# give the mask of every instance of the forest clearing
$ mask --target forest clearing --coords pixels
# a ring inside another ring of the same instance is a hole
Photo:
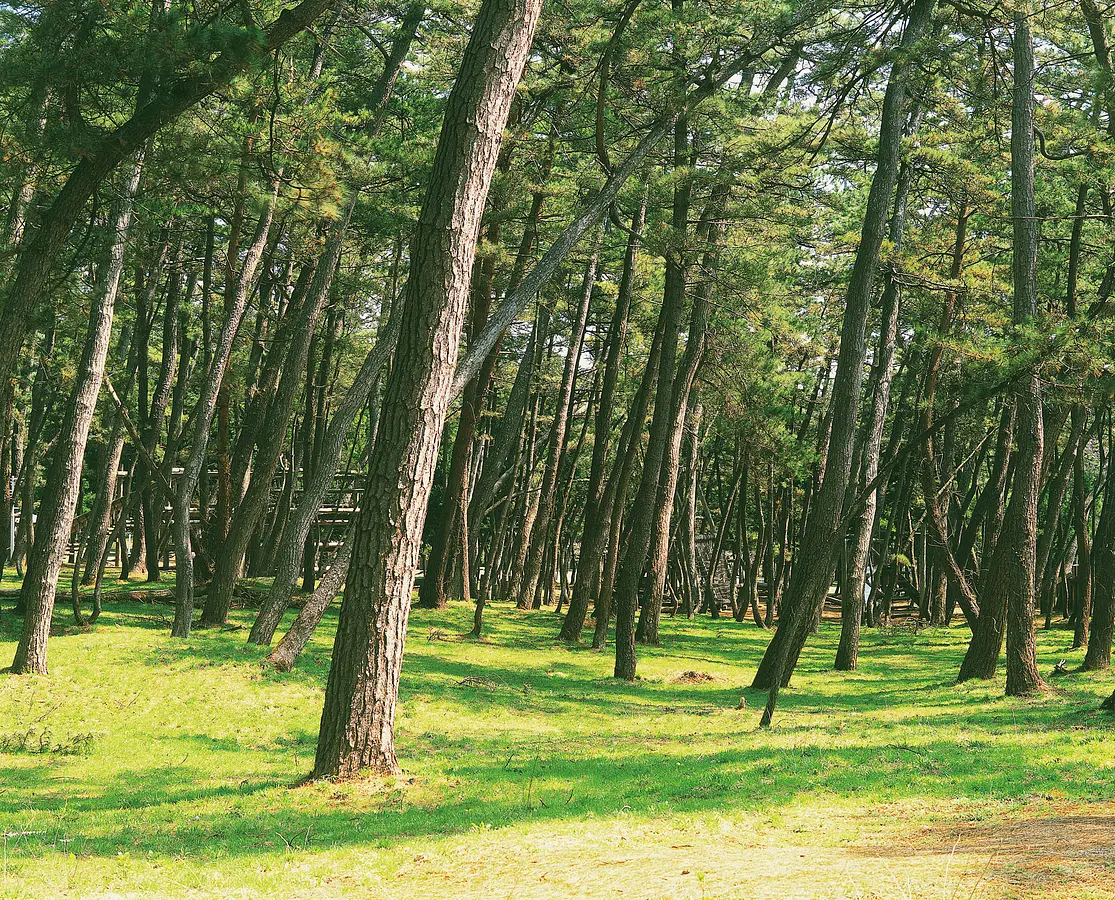
[[[1115,719],[1096,708],[1108,682],[1085,674],[1057,679],[1057,692],[1035,701],[1007,699],[990,683],[956,686],[948,676],[964,652],[962,628],[871,635],[869,660],[855,673],[831,672],[837,629],[827,622],[809,647],[775,730],[756,728],[763,695],[748,688],[749,665],[762,650],[762,631],[735,623],[672,621],[669,646],[647,652],[640,680],[616,683],[602,654],[554,641],[550,616],[495,609],[484,641],[463,640],[472,612],[462,605],[414,615],[396,738],[407,774],[364,783],[295,785],[309,772],[328,658],[328,643],[316,640],[298,671],[276,674],[240,638],[251,617],[236,609],[230,629],[205,631],[189,649],[168,639],[160,625],[168,607],[129,603],[108,607],[92,631],[59,635],[57,671],[49,682],[6,679],[0,689],[4,778],[0,809],[7,840],[1,895],[12,898],[153,896],[215,897],[638,898],[1107,898],[1115,852]],[[1044,672],[1068,654],[1071,631],[1039,631],[1039,657]],[[88,733],[79,750],[39,750],[41,735],[62,749]],[[0,650],[12,649],[11,627],[1,632]],[[25,749],[10,747],[20,732],[30,732]]]

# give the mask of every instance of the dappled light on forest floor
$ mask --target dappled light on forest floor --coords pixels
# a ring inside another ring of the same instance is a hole
[[[763,695],[747,688],[767,635],[748,623],[666,620],[661,647],[642,648],[639,681],[612,680],[610,656],[558,642],[554,615],[492,608],[486,642],[425,640],[432,627],[449,636],[468,631],[470,607],[414,612],[404,672],[397,738],[404,777],[296,786],[311,770],[334,619],[330,617],[293,672],[282,675],[260,665],[266,650],[245,645],[243,629],[200,629],[184,644],[150,624],[166,607],[112,603],[95,627],[58,638],[50,678],[0,677],[0,825],[6,834],[2,897],[87,896],[525,898],[803,898],[1102,897],[1115,855],[1115,720],[1097,707],[1110,690],[1111,676],[1069,674],[1043,699],[1003,698],[1001,682],[953,684],[968,632],[961,626],[893,636],[867,630],[858,673],[830,671],[838,631],[827,622],[806,652],[775,729],[757,729]],[[1064,631],[1039,631],[1039,662],[1046,671],[1069,652]],[[14,634],[11,616],[0,617],[0,654],[11,654]],[[251,611],[233,611],[233,624],[247,621]]]

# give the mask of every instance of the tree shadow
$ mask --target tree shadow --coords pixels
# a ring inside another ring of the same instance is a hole
[[[1097,711],[1087,680],[1075,691],[1033,702],[1006,701],[989,685],[954,686],[948,679],[963,653],[962,634],[934,634],[922,644],[867,634],[860,672],[829,672],[835,634],[827,629],[807,647],[793,687],[783,693],[776,728],[762,732],[756,727],[763,694],[746,687],[769,633],[735,622],[680,622],[661,647],[640,649],[646,678],[632,683],[610,679],[611,657],[558,644],[552,619],[493,615],[488,644],[425,640],[426,628],[460,630],[470,611],[463,604],[442,613],[415,613],[402,685],[398,751],[413,780],[292,787],[310,770],[317,734],[292,722],[270,723],[246,744],[219,731],[220,697],[213,699],[211,730],[191,725],[161,739],[157,753],[127,763],[93,756],[60,780],[58,759],[22,757],[0,771],[0,825],[11,834],[9,857],[31,859],[65,846],[87,857],[107,857],[123,852],[211,860],[326,847],[383,846],[529,822],[562,822],[623,813],[676,815],[734,811],[774,812],[819,795],[884,802],[912,798],[1012,797],[1050,794],[1083,800],[1112,796],[1115,786],[1094,775],[1088,750],[1111,735],[1113,720]],[[133,659],[104,661],[174,678],[180,669],[230,668],[249,694],[259,685],[278,692],[291,685],[320,691],[327,676],[333,612],[292,674],[259,669],[267,649],[245,644],[243,631],[204,630],[185,642],[152,636],[141,605],[108,608],[90,640],[111,639],[113,628],[144,630],[143,652]],[[714,668],[713,680],[692,685],[670,677],[698,660]],[[419,719],[409,711],[432,704],[437,715]]]

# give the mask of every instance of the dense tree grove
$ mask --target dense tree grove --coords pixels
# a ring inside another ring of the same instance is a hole
[[[616,679],[636,678],[640,645],[670,641],[669,616],[723,616],[728,627],[770,630],[766,654],[738,661],[769,694],[764,725],[823,616],[841,619],[837,670],[856,669],[861,629],[910,625],[971,630],[958,680],[994,678],[1004,652],[1008,695],[1041,693],[1034,628],[1069,627],[1090,671],[1110,666],[1115,613],[1115,307],[1115,12],[1094,0],[832,2],[828,0],[580,0],[301,1],[60,0],[0,7],[0,197],[6,208],[0,252],[0,557],[24,579],[1,615],[23,617],[12,673],[46,673],[60,580],[79,624],[94,621],[120,581],[173,581],[174,638],[226,624],[234,602],[259,609],[248,639],[289,670],[333,601],[342,596],[314,776],[397,771],[393,726],[410,604],[475,603],[474,639],[491,603],[553,618],[553,639],[614,648]]]

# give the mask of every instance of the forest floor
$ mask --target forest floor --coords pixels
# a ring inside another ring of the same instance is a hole
[[[664,621],[662,648],[642,648],[637,683],[614,682],[611,656],[557,643],[554,613],[519,614],[501,605],[489,610],[484,641],[461,640],[472,611],[461,603],[444,612],[415,611],[405,665],[397,740],[404,778],[295,786],[311,767],[331,644],[325,626],[294,673],[278,674],[261,667],[262,650],[244,645],[251,612],[235,610],[230,628],[198,630],[187,643],[170,639],[168,606],[112,602],[93,629],[78,630],[61,596],[47,678],[0,675],[0,897],[407,898],[554,900],[576,898],[1108,898],[1115,876],[1115,719],[1097,709],[1115,678],[1070,674],[1039,700],[1006,700],[1001,680],[957,687],[953,682],[967,639],[963,626],[914,634],[865,632],[860,672],[830,672],[837,631],[827,622],[805,652],[793,688],[783,693],[774,729],[757,729],[763,695],[746,689],[768,636],[750,623]],[[1061,657],[1078,665],[1067,631],[1039,631],[1039,663],[1045,675]],[[16,624],[7,599],[0,617],[0,657],[6,664],[14,651]]]

